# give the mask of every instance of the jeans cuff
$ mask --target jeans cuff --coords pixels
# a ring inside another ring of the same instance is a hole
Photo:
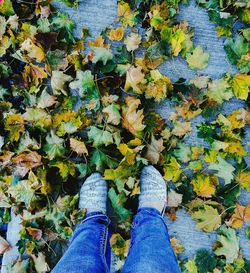
[[[103,220],[108,226],[110,224],[110,220],[107,215],[102,212],[100,212],[96,211],[98,212],[93,212],[87,213],[85,217],[81,223],[81,224],[92,219],[99,219]]]
[[[161,216],[161,215],[160,211],[154,208],[150,207],[142,207],[144,208],[140,208],[137,213],[141,213],[140,212],[149,214],[157,216]]]

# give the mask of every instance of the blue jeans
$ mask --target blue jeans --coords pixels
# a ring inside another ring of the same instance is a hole
[[[138,210],[134,218],[131,230],[131,242],[129,252],[123,268],[122,273],[180,273],[177,260],[171,246],[166,225],[162,216],[156,209],[150,208],[143,208]],[[110,234],[109,227],[110,220],[105,214],[94,212],[87,215],[83,221],[76,229],[73,235],[71,243],[64,255],[53,270],[52,273],[108,273],[110,269],[110,265],[111,251],[109,243]]]

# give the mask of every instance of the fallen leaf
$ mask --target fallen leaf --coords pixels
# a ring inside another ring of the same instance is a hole
[[[141,101],[131,96],[127,96],[125,99],[126,107],[125,105],[122,109],[122,119],[123,117],[122,123],[123,127],[136,136],[140,138],[141,134],[145,127],[146,126],[142,124],[144,116],[143,114],[143,110],[137,110],[139,105],[141,104]]]
[[[151,139],[151,143],[149,144],[147,144],[147,151],[145,157],[147,159],[153,164],[157,164],[160,158],[160,155],[161,153],[165,148],[163,144],[163,139],[161,138],[157,140],[156,140],[154,136],[152,135]]]
[[[80,155],[84,155],[84,154],[88,155],[88,151],[86,147],[84,142],[78,140],[73,138],[70,138],[70,146],[73,151]]]

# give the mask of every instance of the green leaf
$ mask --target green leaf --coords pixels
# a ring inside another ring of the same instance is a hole
[[[225,160],[219,156],[217,156],[218,163],[213,163],[208,166],[208,169],[212,171],[216,171],[215,175],[225,180],[225,185],[230,184],[234,176],[233,177],[233,173],[235,169],[235,168]]]
[[[10,194],[16,201],[18,203],[24,202],[26,207],[29,208],[31,203],[35,198],[35,190],[33,189],[31,184],[29,180],[20,180],[16,185],[10,186],[8,191]]]
[[[248,96],[250,84],[250,75],[242,74],[237,74],[233,76],[232,84],[232,88],[235,96],[239,99],[246,100]]]
[[[239,239],[236,235],[236,231],[231,228],[227,228],[224,224],[219,230],[217,237],[216,242],[214,246],[214,251],[215,255],[219,256],[223,256],[226,258],[226,262],[229,263],[233,263],[237,258],[239,254]]]
[[[75,172],[75,163],[69,160],[65,161],[53,161],[49,163],[49,166],[52,167],[57,167],[59,169],[59,173],[63,180],[63,181],[67,181],[69,175],[74,176]]]
[[[109,132],[104,130],[98,129],[98,128],[94,126],[90,126],[90,131],[89,129],[88,135],[89,139],[93,141],[93,145],[94,147],[98,147],[102,145],[108,146],[109,145],[113,143],[113,141],[112,134]]]
[[[113,168],[117,167],[118,163],[119,162],[113,159],[113,158],[108,155],[107,151],[103,152],[103,151],[99,149],[95,149],[91,157],[91,164],[95,166],[96,166],[96,170],[100,172],[103,172],[106,167],[111,168]]]
[[[198,250],[195,256],[195,263],[198,269],[198,272],[201,273],[213,272],[213,268],[214,269],[216,265],[216,261],[213,255],[205,249],[202,249]]]
[[[207,95],[210,99],[220,104],[224,102],[226,100],[228,100],[233,97],[233,94],[231,89],[230,86],[226,80],[222,78],[223,79],[214,80],[210,83],[209,84]]]
[[[241,58],[241,56],[247,54],[248,50],[248,43],[245,42],[243,36],[238,34],[237,34],[234,40],[231,38],[227,39],[224,44],[224,47],[226,52],[229,59],[232,63],[233,64],[237,65],[238,62]]]
[[[204,205],[204,207],[193,213],[192,214],[192,218],[199,221],[198,222],[196,226],[196,227],[205,231],[206,232],[211,232],[219,227],[221,223],[221,217],[218,212],[218,210],[208,205]]]
[[[111,202],[113,208],[118,217],[120,222],[125,224],[126,225],[130,222],[132,217],[132,213],[130,211],[123,207],[124,201],[124,195],[125,193],[123,192],[117,195],[114,189],[115,188],[111,188],[108,193],[108,196]]]
[[[187,271],[187,273],[198,273],[198,270],[194,260],[189,260],[189,261],[185,263],[185,267]]]
[[[107,62],[113,58],[113,54],[112,54],[111,50],[107,49],[103,47],[91,47],[91,48],[94,52],[94,57],[92,61],[94,63],[96,63],[100,61],[105,65],[107,64]]]
[[[190,146],[185,144],[186,143],[179,143],[173,153],[174,153],[174,156],[180,161],[184,163],[186,163],[190,161],[191,159],[191,151]]]
[[[245,230],[245,234],[247,239],[250,240],[250,227],[246,227]]]
[[[69,87],[73,89],[77,89],[79,90],[79,94],[81,98],[87,100],[85,101],[89,102],[92,100],[96,101],[96,105],[94,109],[95,110],[99,109],[100,105],[100,100],[99,102],[100,97],[99,93],[96,87],[96,85],[94,81],[94,77],[89,69],[85,71],[77,71],[76,78],[76,80],[70,83]]]
[[[209,53],[205,52],[203,52],[203,49],[199,46],[197,46],[191,53],[187,54],[187,55],[186,59],[188,63],[190,68],[193,69],[203,69],[207,67],[209,58]]]
[[[7,16],[14,15],[15,13],[15,12],[12,5],[12,1],[10,0],[4,0],[0,2],[0,13],[1,13]]]
[[[44,149],[44,150],[47,154],[49,159],[51,160],[55,158],[55,157],[59,157],[63,156],[65,152],[65,148],[63,147],[64,141],[64,139],[57,136],[53,130],[50,133],[50,135],[47,135],[46,138],[47,144],[45,144]]]

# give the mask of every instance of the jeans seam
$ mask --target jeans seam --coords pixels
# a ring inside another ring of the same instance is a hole
[[[105,255],[105,251],[107,243],[107,237],[108,233],[107,231],[108,229],[106,225],[105,225],[102,232],[100,248],[101,257],[103,261],[105,268],[106,273],[108,273],[108,267]]]

